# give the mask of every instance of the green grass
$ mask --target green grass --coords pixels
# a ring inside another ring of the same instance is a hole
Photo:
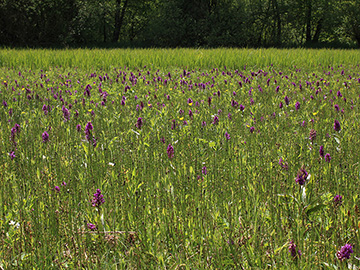
[[[360,58],[360,50],[336,50],[324,49],[320,50],[308,49],[207,49],[200,49],[96,49],[88,50],[78,49],[56,50],[34,49],[36,50],[18,49],[4,49],[0,50],[0,66],[7,67],[42,69],[46,69],[57,66],[62,67],[89,69],[91,68],[102,69],[107,71],[115,67],[121,67],[125,66],[133,68],[140,68],[145,65],[155,68],[186,67],[190,69],[201,68],[211,68],[216,67],[221,68],[225,66],[234,69],[239,69],[246,65],[251,68],[258,67],[265,67],[272,64],[278,67],[287,68],[295,66],[316,68],[320,64],[325,66],[330,65],[334,66],[342,64],[356,64]]]
[[[36,50],[1,50],[0,87],[0,180],[0,266],[5,269],[17,268],[32,269],[78,269],[250,269],[347,269],[348,263],[359,268],[360,219],[359,204],[359,105],[360,69],[356,62],[358,51],[298,50],[178,50],[78,50],[58,51]],[[335,254],[347,243],[352,244],[354,252],[348,260],[339,261]],[[93,195],[99,188],[106,202],[97,208],[92,206]],[[301,167],[310,174],[304,186],[300,186],[295,180]],[[288,251],[291,240],[303,254],[300,258],[293,258]],[[332,156],[330,162],[319,156],[320,145]],[[84,130],[89,121],[94,125],[87,140]],[[174,149],[174,157],[170,159],[166,151],[170,143]],[[70,119],[64,119],[63,105],[70,110]],[[341,130],[336,132],[333,127],[335,119],[340,122]],[[20,124],[20,131],[10,136],[15,124]],[[334,195],[342,195],[342,203],[334,203]],[[90,97],[83,94],[87,85],[91,86]],[[42,135],[46,130],[50,139],[44,143]],[[309,138],[312,129],[317,133],[312,142]],[[136,124],[140,116],[143,122],[141,129]],[[97,225],[92,232],[86,223]],[[285,104],[285,96],[290,97],[289,105]],[[298,101],[301,109],[294,109]],[[216,115],[220,121],[213,123]],[[9,158],[12,151],[16,158]]]

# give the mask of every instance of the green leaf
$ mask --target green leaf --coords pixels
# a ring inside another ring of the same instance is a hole
[[[84,150],[87,156],[88,154],[88,147],[83,143],[82,145]]]
[[[313,213],[315,213],[319,211],[325,207],[327,206],[324,204],[318,204],[313,207],[307,209],[306,214],[309,215]]]

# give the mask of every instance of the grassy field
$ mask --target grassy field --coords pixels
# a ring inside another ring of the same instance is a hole
[[[0,180],[0,266],[4,269],[80,269],[266,269],[358,269],[360,265],[359,155],[360,145],[359,113],[360,85],[359,51],[321,50],[237,50],[233,49],[211,50],[128,50],[0,50],[0,57]]]
[[[320,50],[304,49],[216,49],[208,50],[200,49],[97,49],[75,49],[61,50],[35,49],[31,50],[21,49],[4,49],[0,50],[0,66],[7,67],[41,69],[46,70],[50,67],[54,67],[79,68],[88,70],[92,68],[107,71],[111,70],[115,67],[129,67],[134,69],[146,66],[153,68],[169,69],[170,68],[185,68],[192,69],[203,68],[207,69],[228,67],[226,68],[239,69],[246,65],[250,68],[263,68],[272,64],[279,68],[292,68],[295,66],[311,68],[316,68],[320,63],[324,66],[350,65],[357,64],[360,58],[360,50],[334,50],[324,49]]]

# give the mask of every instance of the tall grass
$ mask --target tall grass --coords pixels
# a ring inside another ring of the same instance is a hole
[[[300,66],[315,67],[320,64],[334,66],[342,64],[356,64],[360,58],[360,50],[336,50],[324,49],[320,50],[306,49],[228,49],[110,49],[78,49],[56,50],[35,49],[31,50],[27,49],[4,49],[0,50],[0,66],[7,67],[17,67],[47,69],[52,66],[87,69],[92,68],[108,70],[114,67],[121,67],[125,66],[135,68],[143,67],[145,65],[151,66],[155,68],[162,68],[179,67],[192,69],[197,68],[209,68],[226,66],[233,69],[239,68],[246,65],[251,68],[258,67],[265,67],[272,64],[278,67],[287,68],[295,65]]]
[[[129,50],[9,51],[12,56],[0,56],[9,62],[0,71],[0,180],[0,266],[5,269],[17,268],[32,269],[68,268],[107,269],[210,269],[291,268],[313,269],[358,267],[360,218],[359,203],[359,100],[360,68],[350,63],[358,51],[337,51],[332,57],[329,51],[230,50]],[[336,255],[345,244],[351,244],[354,252],[349,259]],[[104,197],[104,204],[93,202],[98,188]],[[309,173],[301,186],[301,168]],[[296,245],[295,254],[290,253],[291,241]],[[335,119],[339,121],[341,130],[334,130]],[[296,54],[300,62],[292,62]],[[318,151],[324,146],[324,156]]]

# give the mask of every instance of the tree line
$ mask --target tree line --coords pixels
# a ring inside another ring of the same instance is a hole
[[[7,46],[50,47],[89,46],[165,47],[275,47],[324,46],[349,47],[360,46],[360,0],[106,0],[102,1],[86,0],[0,0],[0,45]]]

